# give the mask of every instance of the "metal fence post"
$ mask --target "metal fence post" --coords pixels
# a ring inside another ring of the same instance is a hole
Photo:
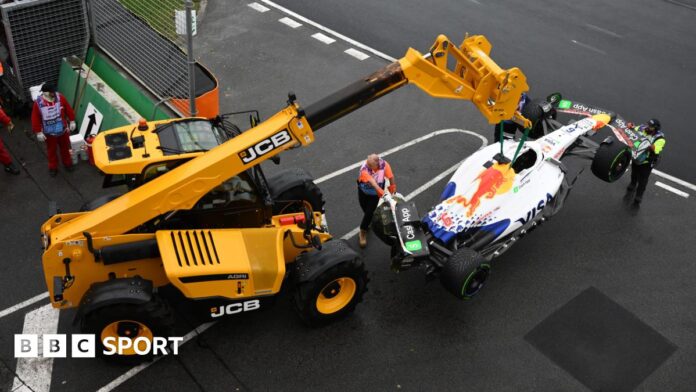
[[[186,20],[187,50],[188,73],[189,79],[189,101],[190,115],[194,118],[197,114],[196,105],[195,101],[196,97],[195,92],[195,61],[193,53],[193,39],[192,14],[193,4],[192,0],[185,0]]]

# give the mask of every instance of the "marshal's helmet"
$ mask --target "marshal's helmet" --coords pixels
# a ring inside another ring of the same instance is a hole
[[[661,125],[659,120],[655,118],[651,118],[647,123],[647,127],[650,131],[655,132],[659,131],[661,129]]]

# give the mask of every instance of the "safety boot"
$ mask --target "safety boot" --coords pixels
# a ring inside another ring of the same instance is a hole
[[[367,244],[367,231],[365,230],[360,229],[359,234],[359,245],[361,248],[365,248]]]

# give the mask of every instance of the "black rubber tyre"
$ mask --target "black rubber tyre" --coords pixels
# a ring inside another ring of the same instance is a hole
[[[490,273],[490,265],[481,256],[478,252],[467,248],[460,248],[449,259],[440,272],[440,281],[445,288],[459,299],[468,300],[477,295],[484,286],[487,279]]]
[[[113,326],[123,327],[124,331],[134,331],[130,327],[137,328],[137,335],[116,335],[123,336],[149,337],[145,328],[150,331],[152,337],[171,337],[173,333],[174,317],[168,304],[158,297],[154,295],[150,302],[141,304],[118,303],[97,309],[87,314],[82,318],[81,331],[85,333],[95,334],[96,355],[111,359],[120,362],[131,364],[153,359],[152,350],[149,355],[139,355],[135,353],[120,355],[103,355],[104,347],[102,340],[102,335],[109,336],[115,336]]]
[[[293,290],[292,301],[299,316],[305,324],[315,327],[325,325],[343,318],[353,312],[358,303],[362,302],[363,295],[367,290],[368,279],[364,264],[360,258],[356,258],[350,261],[343,262],[328,269],[311,281],[299,283]]]
[[[324,212],[324,200],[323,195],[319,187],[312,181],[307,180],[302,183],[285,191],[274,197],[273,215],[303,212],[303,201],[309,202],[314,212]]]
[[[541,105],[544,101],[536,99],[532,99],[522,108],[521,112],[524,117],[530,120],[532,124],[532,128],[529,133],[529,138],[536,139],[543,136],[543,129],[542,120],[544,116],[544,112]],[[521,130],[523,133],[524,129]]]
[[[620,178],[625,173],[629,166],[631,161],[631,152],[630,147],[619,141],[612,138],[600,144],[594,157],[591,165],[591,169],[594,175],[600,179],[609,183],[614,182]]]

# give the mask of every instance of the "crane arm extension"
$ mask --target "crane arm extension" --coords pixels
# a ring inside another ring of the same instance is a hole
[[[495,124],[503,120],[512,120],[526,127],[531,127],[531,123],[516,110],[521,94],[529,89],[525,75],[517,68],[503,70],[489,57],[491,45],[485,37],[479,35],[466,38],[460,47],[456,47],[444,35],[440,35],[426,56],[411,47],[404,57],[386,66],[374,73],[306,107],[307,118],[309,123],[315,131],[357,109],[409,83],[414,84],[429,95],[439,98],[456,99],[472,101],[491,124]]]

